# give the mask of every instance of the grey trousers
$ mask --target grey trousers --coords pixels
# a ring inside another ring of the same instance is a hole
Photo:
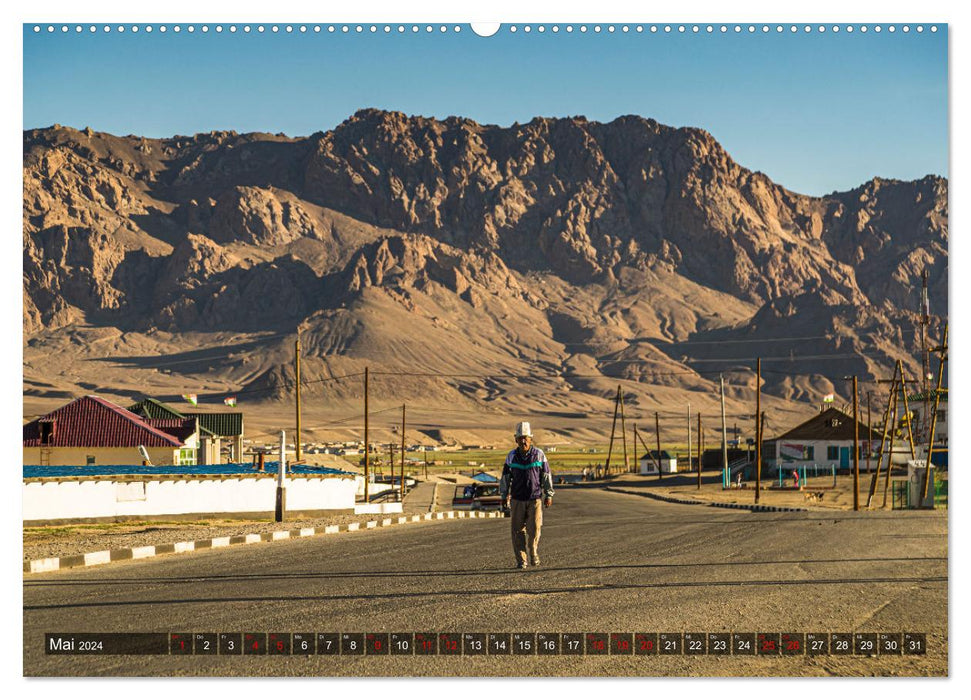
[[[538,552],[538,545],[541,533],[543,514],[542,499],[523,501],[510,499],[512,541],[514,553],[517,563],[529,563],[529,556],[535,561],[539,559]]]

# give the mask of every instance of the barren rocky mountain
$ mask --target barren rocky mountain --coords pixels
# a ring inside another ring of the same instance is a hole
[[[724,372],[735,413],[751,412],[754,357],[765,357],[764,389],[780,410],[803,410],[830,390],[846,396],[845,375],[882,376],[901,358],[913,377],[920,373],[915,341],[921,270],[928,270],[934,338],[947,311],[948,181],[935,175],[911,182],[874,179],[851,191],[816,198],[794,193],[738,163],[703,129],[670,127],[632,115],[601,124],[581,118],[537,120],[504,128],[457,118],[438,120],[364,109],[331,131],[303,138],[224,132],[158,139],[112,135],[58,126],[24,132],[24,259],[25,402],[40,410],[75,394],[97,391],[109,396],[237,393],[242,405],[281,400],[293,393],[293,341],[300,328],[306,392],[337,411],[359,406],[361,382],[328,379],[371,369],[381,399],[497,415],[523,411],[558,416],[604,415],[620,382],[633,411],[680,412],[686,400],[707,410],[715,405],[718,374]]]

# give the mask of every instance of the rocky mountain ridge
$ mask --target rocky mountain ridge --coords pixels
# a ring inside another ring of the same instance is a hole
[[[645,385],[704,388],[712,371],[731,370],[761,350],[790,355],[785,374],[766,386],[783,398],[810,400],[848,372],[874,377],[899,358],[916,370],[913,336],[922,269],[929,272],[931,308],[940,317],[947,313],[947,180],[932,175],[913,182],[875,179],[851,191],[820,197],[800,196],[737,164],[707,132],[628,115],[608,123],[540,118],[504,129],[458,118],[438,120],[368,109],[359,112],[333,130],[304,138],[224,132],[157,140],[57,127],[24,132],[24,352],[82,328],[115,328],[134,335],[253,334],[302,330],[309,363],[323,375],[365,360],[391,367],[406,364],[434,373],[457,365],[499,375],[505,370],[583,376],[582,381],[564,380],[562,388],[604,393],[617,375]],[[279,365],[245,377],[256,386],[286,373]],[[480,383],[464,393],[479,402],[503,392]],[[206,371],[239,382],[238,366],[227,361]]]

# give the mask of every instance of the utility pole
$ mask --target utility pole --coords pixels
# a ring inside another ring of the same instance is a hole
[[[687,405],[687,427],[688,445],[687,450],[688,472],[690,469],[692,458],[692,442],[691,425],[690,402]]]
[[[702,459],[703,453],[702,434],[701,414],[699,410],[697,417],[698,451],[697,482],[697,487],[700,491],[702,484]]]
[[[858,379],[857,375],[853,375],[852,379],[853,385],[853,410],[854,432],[854,449],[853,456],[854,478],[854,511],[859,511],[859,444],[858,401]]]
[[[912,460],[916,460],[916,456],[914,440],[912,428],[912,423],[907,394],[906,385],[906,381],[903,375],[903,369],[902,362],[898,360],[898,365],[901,377],[901,391],[903,399],[904,409],[904,414],[907,418],[907,425],[910,450]]]
[[[401,441],[401,473],[400,494],[399,499],[403,504],[403,500],[405,491],[405,455],[406,449],[405,440],[405,434],[406,426],[405,422],[406,416],[406,407],[404,403],[402,406],[402,418]]]
[[[760,396],[761,374],[761,359],[757,358],[756,396],[756,440],[755,451],[756,455],[755,464],[755,474],[756,478],[755,493],[755,503],[759,503],[760,497],[761,450],[761,417]]]
[[[368,391],[369,377],[369,369],[366,365],[364,373],[364,450],[365,454],[364,463],[364,499],[365,503],[369,503],[369,427]]]
[[[721,415],[722,439],[722,460],[723,472],[727,472],[728,468],[727,437],[725,402],[724,377],[720,374]]]
[[[610,473],[610,464],[615,433],[616,424],[620,405],[621,389],[620,385],[618,385],[617,392],[615,399],[615,406],[607,457],[605,466],[604,468],[605,476]]]
[[[893,415],[890,427],[891,432],[890,437],[888,455],[888,463],[884,483],[883,502],[882,507],[886,508],[888,490],[892,469],[893,450],[896,430],[898,423],[898,396],[901,384],[897,384],[897,394],[894,394],[893,401]]]
[[[633,425],[633,447],[635,462],[637,462],[639,467],[639,461],[636,457],[636,452],[638,451],[637,444],[639,439],[636,421]],[[638,469],[634,471],[640,471]]]
[[[878,461],[876,470],[872,476],[868,492],[867,509],[870,507],[882,469],[882,461],[886,442],[888,434],[888,422],[890,418],[891,405],[895,394],[897,379],[897,368],[895,364],[893,377],[890,381],[891,387],[886,408],[884,414],[880,448],[878,455]],[[888,462],[888,471],[890,464],[889,459]],[[879,384],[882,380],[877,380]]]
[[[921,274],[922,281],[921,306],[919,315],[921,338],[922,370],[921,384],[924,400],[924,416],[923,427],[929,428],[930,389],[929,382],[930,375],[929,362],[929,354],[926,345],[926,332],[929,321],[929,303],[927,283],[927,271],[925,267]]]
[[[301,461],[301,379],[300,370],[301,348],[298,329],[298,336],[295,342],[295,371],[296,393],[296,424],[295,447],[295,461]]]
[[[922,492],[921,507],[926,500],[929,489],[934,437],[943,382],[944,365],[947,360],[948,340],[948,324],[945,323],[943,334],[942,343],[937,349],[939,353],[939,368],[933,408],[933,413],[930,417],[927,454],[925,468],[925,477]],[[932,501],[932,508],[935,506]]]
[[[622,441],[624,453],[624,471],[629,473],[630,469],[626,437],[626,427],[623,391],[620,394],[620,408],[622,432]]]
[[[871,472],[871,463],[870,463],[872,448],[872,435],[871,412],[870,398],[871,394],[871,390],[867,390],[866,396],[867,400],[867,443],[866,466],[866,470],[868,474]]]
[[[659,413],[655,412],[656,442],[656,454],[658,473],[658,480],[662,480],[661,467],[661,445],[659,425]]]

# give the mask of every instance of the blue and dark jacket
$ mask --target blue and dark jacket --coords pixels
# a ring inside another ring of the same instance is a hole
[[[552,498],[554,494],[550,468],[544,452],[534,445],[525,455],[520,454],[518,448],[511,451],[506,458],[500,482],[500,495],[504,500],[509,493],[512,499],[523,501],[545,498]]]

